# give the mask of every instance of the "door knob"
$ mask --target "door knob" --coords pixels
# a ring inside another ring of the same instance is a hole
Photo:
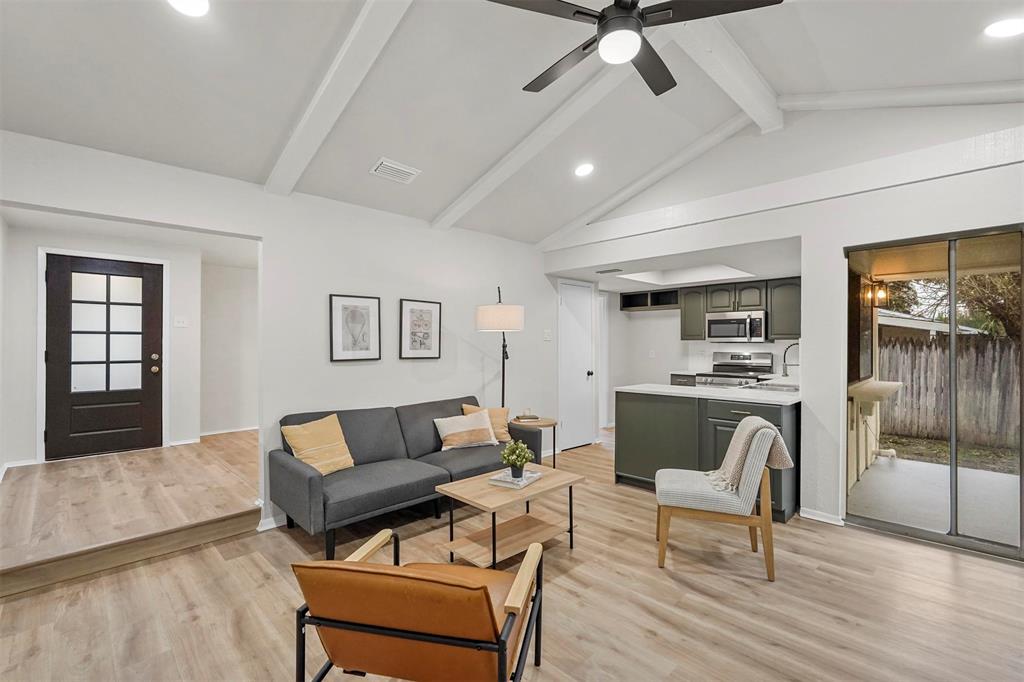
[[[594,375],[594,373],[592,370],[588,370],[585,375],[589,377]]]
[[[151,355],[151,359],[155,361],[160,359],[160,355],[156,353],[154,353]]]
[[[150,369],[151,373],[155,374],[159,373],[160,369],[159,367],[154,365]]]

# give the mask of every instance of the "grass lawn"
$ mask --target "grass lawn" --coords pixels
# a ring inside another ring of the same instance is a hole
[[[962,467],[1014,474],[1019,474],[1019,452],[1012,449],[973,445],[960,443],[958,447],[958,466]],[[904,459],[949,464],[949,449],[946,441],[882,434],[879,447],[883,449],[890,448],[896,450],[897,456]]]

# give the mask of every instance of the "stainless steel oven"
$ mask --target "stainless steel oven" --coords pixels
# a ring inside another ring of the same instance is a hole
[[[709,342],[766,342],[766,311],[762,310],[755,311],[746,311],[711,313],[706,313],[706,337]]]

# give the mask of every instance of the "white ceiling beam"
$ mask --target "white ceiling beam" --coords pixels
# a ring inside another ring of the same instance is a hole
[[[777,100],[784,111],[806,111],[901,107],[992,104],[1024,102],[1024,81],[1003,81],[967,84],[915,87],[793,95],[781,95]]]
[[[766,133],[781,129],[784,124],[784,115],[778,105],[776,93],[716,17],[672,26],[669,30],[678,44],[697,65],[701,67],[714,82],[739,105],[742,110]]]
[[[438,215],[432,222],[434,229],[449,229],[477,205],[585,115],[593,110],[598,103],[636,72],[629,64],[604,67],[587,83],[580,88],[511,150]],[[663,48],[672,40],[666,30],[652,31],[646,34],[654,48]]]
[[[746,114],[741,112],[707,133],[688,144],[671,157],[590,209],[585,213],[566,224],[537,244],[538,248],[545,251],[559,248],[564,236],[602,217],[627,201],[733,136],[751,124],[751,118]]]
[[[290,194],[335,124],[405,14],[412,0],[366,0],[335,58],[278,158],[265,184],[266,190],[279,194]]]

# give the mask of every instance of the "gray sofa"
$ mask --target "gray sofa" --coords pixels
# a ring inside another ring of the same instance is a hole
[[[499,455],[504,446],[484,446],[444,451],[433,420],[462,414],[461,404],[479,405],[475,396],[466,397],[394,407],[315,412],[287,415],[279,421],[281,426],[301,424],[319,419],[333,413],[337,415],[356,466],[323,476],[311,466],[295,458],[285,439],[282,449],[272,450],[269,457],[270,500],[287,514],[289,528],[297,524],[311,534],[325,533],[325,558],[334,559],[335,529],[367,518],[432,500],[436,517],[438,512],[435,486],[503,468]],[[539,429],[508,424],[512,439],[524,441],[538,456],[541,450],[541,433]]]

